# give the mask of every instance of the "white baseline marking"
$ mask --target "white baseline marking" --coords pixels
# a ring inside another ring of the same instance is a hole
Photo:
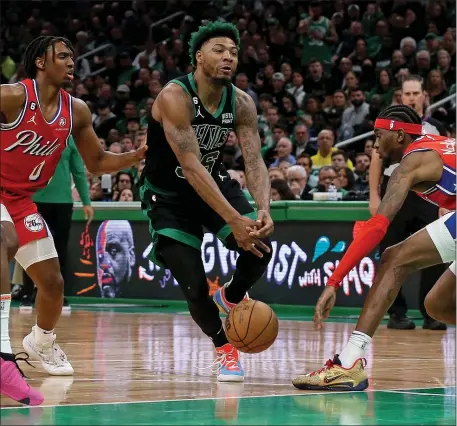
[[[190,401],[220,400],[233,399],[265,398],[272,397],[309,396],[330,394],[348,394],[348,391],[326,392],[322,392],[304,393],[298,390],[294,393],[275,395],[240,396],[217,397],[187,398],[179,399],[157,400],[127,401],[106,402],[92,403],[79,403],[55,405],[44,405],[38,406],[44,408],[62,407],[83,406],[96,406],[107,405],[122,404],[126,405],[151,403],[152,404],[169,402]],[[428,388],[420,387],[415,388],[398,389],[388,390],[389,389],[382,390],[370,389],[363,392],[380,392],[405,391],[400,393],[410,393],[406,391],[412,391],[419,389],[432,389],[443,388],[441,387],[432,387]],[[31,407],[27,406],[21,407],[9,407],[1,408],[1,410],[20,409],[26,409],[30,411]],[[438,396],[445,396],[443,395],[435,395]]]

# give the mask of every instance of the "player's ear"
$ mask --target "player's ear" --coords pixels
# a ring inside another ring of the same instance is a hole
[[[40,57],[37,57],[35,60],[35,64],[38,69],[43,70],[44,70],[45,66],[45,60],[44,56]]]
[[[405,134],[403,129],[399,129],[397,132],[397,143],[401,145],[403,145],[405,140]]]
[[[202,61],[202,54],[201,50],[198,50],[196,53],[196,64],[201,63]]]

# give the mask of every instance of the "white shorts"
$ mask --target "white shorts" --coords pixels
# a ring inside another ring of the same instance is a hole
[[[26,270],[33,264],[49,259],[58,257],[53,238],[49,230],[46,237],[31,241],[19,248],[15,256],[16,261],[20,264],[23,269]],[[0,203],[0,222],[8,222],[15,224],[8,211],[4,205]],[[47,223],[43,225],[47,228]]]
[[[442,259],[443,263],[452,262],[450,268],[453,273],[456,274],[456,214],[454,211],[443,216],[437,220],[426,226],[426,228]]]

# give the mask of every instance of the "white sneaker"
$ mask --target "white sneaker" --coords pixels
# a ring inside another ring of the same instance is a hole
[[[24,349],[31,358],[41,361],[43,368],[51,375],[60,376],[73,375],[74,371],[71,365],[68,361],[66,355],[57,343],[55,343],[56,336],[54,333],[51,340],[44,344],[37,344],[35,337],[35,327],[32,327],[32,332],[23,339],[23,345]]]

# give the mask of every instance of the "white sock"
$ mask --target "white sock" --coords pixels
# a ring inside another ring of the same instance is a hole
[[[339,355],[339,358],[343,367],[346,368],[351,368],[354,364],[357,359],[363,358],[371,343],[372,338],[364,333],[358,331],[354,331],[351,336],[347,344]]]
[[[12,354],[12,350],[10,342],[9,331],[9,318],[11,299],[11,294],[4,294],[0,296],[0,303],[1,307],[0,314],[0,351],[4,353]]]
[[[37,325],[35,325],[35,333],[34,331],[35,338],[35,342],[39,344],[45,344],[51,342],[53,339],[54,333],[54,329],[50,330],[46,330],[42,329]]]

